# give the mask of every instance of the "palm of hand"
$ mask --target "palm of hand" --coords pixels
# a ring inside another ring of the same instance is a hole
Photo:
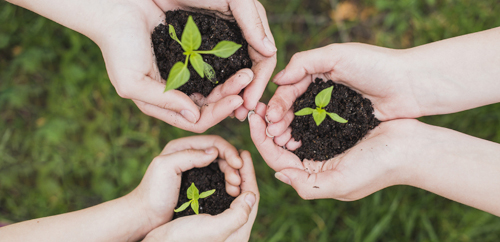
[[[307,160],[302,161],[290,151],[275,143],[273,139],[265,135],[266,123],[263,118],[265,113],[265,108],[262,104],[250,118],[251,136],[258,150],[268,165],[277,172],[277,178],[286,183],[291,184],[301,197],[305,199],[330,198],[341,200],[357,200],[385,187],[399,183],[398,170],[406,154],[402,153],[402,147],[412,145],[409,134],[416,120],[406,119],[383,122],[373,130],[354,147],[332,159],[319,162]]]

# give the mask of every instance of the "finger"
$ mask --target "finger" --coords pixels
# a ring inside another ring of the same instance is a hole
[[[234,113],[235,113],[235,117],[242,122],[246,120],[249,110],[247,109],[246,109],[243,105],[241,106],[237,109],[236,109]]]
[[[262,19],[263,15],[265,18],[265,10],[258,1],[250,0],[227,0],[232,13],[241,28],[245,38],[249,44],[251,46],[264,56],[271,56],[275,54],[277,50],[272,35],[266,33],[264,25],[268,25],[267,18]],[[263,14],[259,14],[260,11]]]
[[[193,132],[202,133],[227,117],[236,109],[242,105],[243,101],[241,97],[237,95],[234,95],[223,98],[218,102],[204,105],[201,110],[201,116],[197,123],[191,123],[178,113],[166,109],[162,109],[150,104],[138,101],[135,101],[141,111],[148,115],[164,121],[176,127]]]
[[[118,84],[117,91],[121,97],[141,101],[157,107],[161,109],[169,110],[180,114],[185,119],[191,123],[196,123],[200,117],[199,107],[185,94],[177,90],[172,90],[165,92],[162,91],[166,88],[164,84],[145,76],[142,80],[135,82],[132,86],[122,87]]]
[[[293,111],[291,110],[289,110],[285,115],[282,120],[281,120],[276,123],[272,123],[268,124],[267,130],[268,134],[269,134],[274,137],[274,136],[278,136],[282,135],[285,131],[290,125],[290,124],[293,120],[295,116]]]
[[[238,175],[238,170],[235,169],[230,166],[229,165],[225,160],[220,159],[218,163],[219,163],[219,167],[221,171],[225,174],[225,180],[230,184],[234,186],[239,186],[241,183],[241,179],[239,173]]]
[[[292,137],[287,143],[286,145],[287,149],[291,151],[295,151],[297,149],[302,145],[301,141],[295,141]]]
[[[253,72],[249,68],[240,70],[232,76],[225,82],[221,85],[218,85],[210,94],[205,100],[205,103],[214,103],[227,96],[232,95],[237,95],[252,81],[254,76]]]
[[[243,161],[239,155],[239,153],[237,149],[227,141],[221,137],[216,135],[201,135],[195,136],[185,137],[173,140],[168,143],[160,154],[168,154],[188,149],[204,149],[212,147],[216,147],[218,151],[218,157],[226,162],[234,169],[239,169],[243,166]]]
[[[249,121],[251,137],[256,147],[263,158],[270,167],[274,170],[279,171],[285,168],[303,168],[301,161],[295,155],[288,151],[283,149],[275,144],[272,138],[268,137],[265,132],[266,128],[266,123],[262,117],[258,114],[250,112],[248,117]]]
[[[319,74],[327,73],[333,71],[335,66],[339,59],[339,55],[335,55],[333,48],[334,45],[329,45],[324,47],[306,51],[301,52],[294,54],[285,69],[280,72],[274,77],[273,82],[279,85],[284,85],[296,83],[298,82],[308,75]]]
[[[246,224],[252,211],[252,209],[256,203],[256,196],[251,192],[246,192],[237,197],[231,204],[230,208],[226,210],[222,213],[218,215],[214,216],[214,224],[218,224],[220,228],[224,228],[224,231],[220,231],[222,237],[227,238],[237,230]]]
[[[266,116],[269,121],[275,123],[279,122],[292,107],[296,99],[306,92],[307,88],[312,82],[312,77],[306,77],[297,83],[292,84],[288,85],[279,86],[269,102],[267,111]]]
[[[276,136],[274,137],[274,141],[277,145],[282,147],[286,145],[291,138],[291,132],[292,130],[289,126],[286,131],[282,134],[280,136]]]
[[[245,101],[244,106],[249,110],[253,110],[256,106],[262,95],[273,73],[277,62],[276,55],[270,56],[263,56],[258,53],[251,45],[249,48],[250,59],[251,58],[254,64],[252,68],[255,74],[254,82],[253,80],[244,91],[243,97]],[[272,36],[268,23],[266,13],[265,15],[265,10],[261,4],[257,0],[256,4],[258,8],[260,17],[263,21],[265,31],[268,36]]]
[[[240,155],[243,160],[244,164],[242,168],[239,171],[242,180],[241,182],[241,186],[242,192],[246,192],[249,191],[253,192],[256,196],[258,203],[259,197],[260,199],[259,193],[254,167],[251,156],[250,152],[246,151],[241,151]]]
[[[334,198],[339,196],[335,193],[335,189],[342,189],[335,186],[337,185],[334,180],[335,175],[333,171],[327,171],[318,173],[310,174],[305,171],[297,169],[284,169],[274,175],[277,179],[287,184],[292,186],[303,199],[307,200],[325,198]]]
[[[230,236],[226,241],[248,241],[250,236],[251,231],[258,211],[258,206],[260,197],[256,180],[253,164],[250,153],[247,151],[241,151],[240,155],[244,161],[244,166],[240,169],[240,173],[242,178],[242,186],[241,184],[242,193],[250,191],[256,195],[255,203],[249,216],[247,223],[237,231]]]
[[[174,168],[175,172],[179,175],[183,172],[194,168],[198,168],[207,166],[217,158],[218,150],[214,147],[210,147],[205,149],[189,149],[165,155],[161,155],[155,158],[153,162],[166,162]]]

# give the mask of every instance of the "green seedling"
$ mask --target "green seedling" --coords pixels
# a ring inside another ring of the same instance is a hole
[[[174,27],[169,24],[169,33],[170,37],[180,44],[185,52],[182,54],[186,55],[186,59],[184,63],[180,62],[175,63],[169,73],[166,84],[165,92],[180,87],[188,81],[190,77],[190,73],[188,69],[188,63],[189,61],[195,70],[203,79],[206,75],[208,79],[216,84],[215,77],[215,72],[212,66],[205,62],[200,54],[212,54],[218,57],[227,58],[235,53],[242,45],[229,41],[221,41],[211,50],[198,50],[201,44],[201,34],[198,28],[194,22],[192,16],[189,16],[180,41],[177,37]]]
[[[191,207],[195,213],[195,214],[199,214],[199,204],[198,200],[204,198],[205,198],[213,194],[216,190],[214,189],[207,191],[203,192],[199,195],[199,191],[193,182],[189,188],[188,187],[187,194],[187,198],[191,200],[183,204],[178,208],[173,211],[175,212],[179,212],[183,211],[190,205],[192,206]]]
[[[315,99],[315,103],[317,107],[315,109],[311,108],[304,108],[294,113],[297,116],[301,116],[308,115],[312,114],[313,118],[318,126],[323,122],[327,115],[333,120],[340,123],[347,123],[348,121],[344,119],[335,113],[331,113],[327,112],[324,108],[329,104],[331,98],[331,94],[333,90],[333,86],[323,90],[316,95]]]

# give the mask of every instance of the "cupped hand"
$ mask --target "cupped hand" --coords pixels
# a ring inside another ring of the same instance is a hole
[[[252,160],[248,151],[244,151],[240,154],[243,161],[243,165],[239,172],[241,176],[241,194],[234,200],[229,209],[218,215],[214,216],[204,214],[194,215],[183,217],[167,223],[155,229],[148,234],[144,241],[180,241],[184,242],[195,241],[248,241],[253,224],[258,210],[259,194],[254,171]]]
[[[346,44],[333,44],[320,48],[297,53],[291,59],[285,69],[276,75],[273,81],[279,86],[268,104],[268,109],[266,113],[266,120],[269,124],[267,131],[270,136],[280,136],[286,131],[294,116],[292,106],[296,99],[302,95],[313,81],[317,77],[343,84],[351,88],[370,100],[373,104],[375,116],[381,121],[385,121],[400,118],[414,118],[422,115],[419,105],[413,94],[415,88],[410,82],[406,72],[411,62],[403,61],[403,51],[356,43],[348,43]]]
[[[109,12],[101,27],[101,33],[90,35],[102,50],[109,77],[117,92],[121,97],[133,100],[141,111],[148,115],[162,120],[174,126],[193,132],[201,133],[235,112],[240,107],[237,117],[241,117],[245,109],[253,109],[261,96],[268,81],[273,72],[276,61],[273,38],[268,26],[265,11],[261,4],[254,0],[234,1],[219,0],[215,1],[160,1],[147,1],[129,0],[110,6]],[[156,26],[165,21],[163,12],[181,8],[188,9],[192,8],[212,10],[225,15],[232,14],[239,24],[249,44],[249,53],[253,63],[252,69],[242,69],[223,84],[214,89],[208,97],[194,101],[182,92],[175,90],[164,92],[165,82],[161,77],[156,65],[151,45],[151,34]],[[245,88],[243,97],[238,95]]]
[[[360,199],[379,190],[392,185],[404,183],[405,178],[402,171],[406,168],[406,162],[411,150],[418,150],[418,143],[413,142],[416,128],[420,122],[412,119],[402,119],[384,122],[371,131],[355,146],[332,159],[320,162],[307,160],[301,161],[295,154],[279,145],[271,138],[266,135],[266,122],[264,118],[266,111],[266,104],[259,103],[254,114],[250,113],[249,118],[251,137],[262,157],[271,168],[277,172],[274,176],[283,182],[292,186],[302,198],[307,199],[332,198],[347,201]]]
[[[139,186],[126,196],[132,202],[129,204],[137,204],[143,211],[145,223],[149,223],[151,230],[171,220],[173,216],[174,210],[177,204],[182,175],[182,172],[195,168],[205,167],[217,159],[221,171],[225,174],[226,186],[226,191],[233,196],[238,196],[243,191],[249,190],[257,194],[256,187],[250,186],[241,181],[253,181],[251,171],[242,172],[242,167],[247,157],[239,154],[235,147],[230,144],[219,136],[193,136],[175,140],[168,143],[160,155],[153,160],[148,168],[144,177]]]

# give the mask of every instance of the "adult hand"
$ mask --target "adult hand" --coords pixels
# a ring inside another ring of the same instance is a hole
[[[143,218],[145,224],[149,223],[151,227],[149,231],[171,220],[178,200],[180,186],[181,182],[182,172],[195,168],[205,167],[218,158],[218,163],[221,170],[225,174],[226,186],[226,191],[233,196],[238,196],[240,193],[240,188],[244,191],[249,190],[255,192],[256,186],[250,189],[246,183],[242,184],[242,178],[249,173],[248,168],[243,172],[237,170],[243,166],[244,157],[241,157],[235,147],[230,144],[219,136],[193,136],[175,140],[168,143],[159,156],[154,159],[148,168],[144,177],[140,184],[136,189],[126,196],[130,203],[141,208],[144,214]],[[252,181],[251,177],[247,180]]]
[[[112,7],[109,19],[104,29],[103,34],[98,36],[96,41],[102,50],[109,76],[119,95],[124,98],[132,99],[141,111],[148,115],[162,120],[174,126],[193,132],[202,133],[228,116],[239,108],[235,115],[239,117],[246,117],[245,109],[253,109],[260,98],[272,74],[276,62],[273,38],[268,26],[264,8],[259,2],[253,0],[235,1],[220,0],[216,1],[169,1],[165,0],[147,1],[129,0]],[[253,63],[252,69],[242,69],[223,84],[214,89],[207,98],[197,99],[196,102],[182,92],[175,90],[168,91],[164,93],[165,81],[160,77],[151,48],[151,34],[156,26],[165,20],[164,12],[181,8],[187,9],[192,8],[213,10],[226,15],[233,14],[242,29],[245,37],[249,43],[249,53]],[[245,88],[243,97],[237,95]]]
[[[254,114],[249,113],[249,121],[252,140],[263,158],[270,167],[277,172],[275,176],[280,180],[292,186],[303,199],[332,198],[347,201],[359,199],[379,190],[402,182],[399,172],[405,166],[406,158],[409,154],[408,147],[415,147],[416,151],[418,143],[412,143],[412,136],[416,127],[419,122],[411,119],[406,119],[384,122],[371,131],[354,147],[330,160],[320,162],[307,160],[301,161],[297,156],[287,149],[282,148],[284,144],[276,144],[274,140],[266,135],[266,123],[264,119],[266,108],[265,104],[259,103]]]
[[[304,93],[316,77],[333,80],[334,82],[346,85],[372,101],[374,108],[374,114],[379,120],[384,121],[400,118],[412,118],[421,116],[421,111],[419,105],[413,94],[414,88],[409,82],[405,72],[409,63],[401,60],[401,51],[357,43],[350,43],[346,44],[333,44],[320,48],[298,53],[293,56],[286,68],[275,76],[274,81],[279,86],[268,104],[266,119],[269,123],[268,132],[269,136],[278,136],[284,133],[294,117],[292,106],[296,99]]]
[[[259,194],[254,171],[252,160],[248,151],[242,151],[241,156],[244,163],[242,168],[239,171],[242,180],[241,185],[242,194],[234,200],[229,209],[218,215],[214,216],[203,214],[182,217],[157,228],[148,234],[144,241],[180,241],[184,242],[193,241],[248,241],[253,224],[257,213],[259,198]],[[196,233],[191,232],[196,230]]]

